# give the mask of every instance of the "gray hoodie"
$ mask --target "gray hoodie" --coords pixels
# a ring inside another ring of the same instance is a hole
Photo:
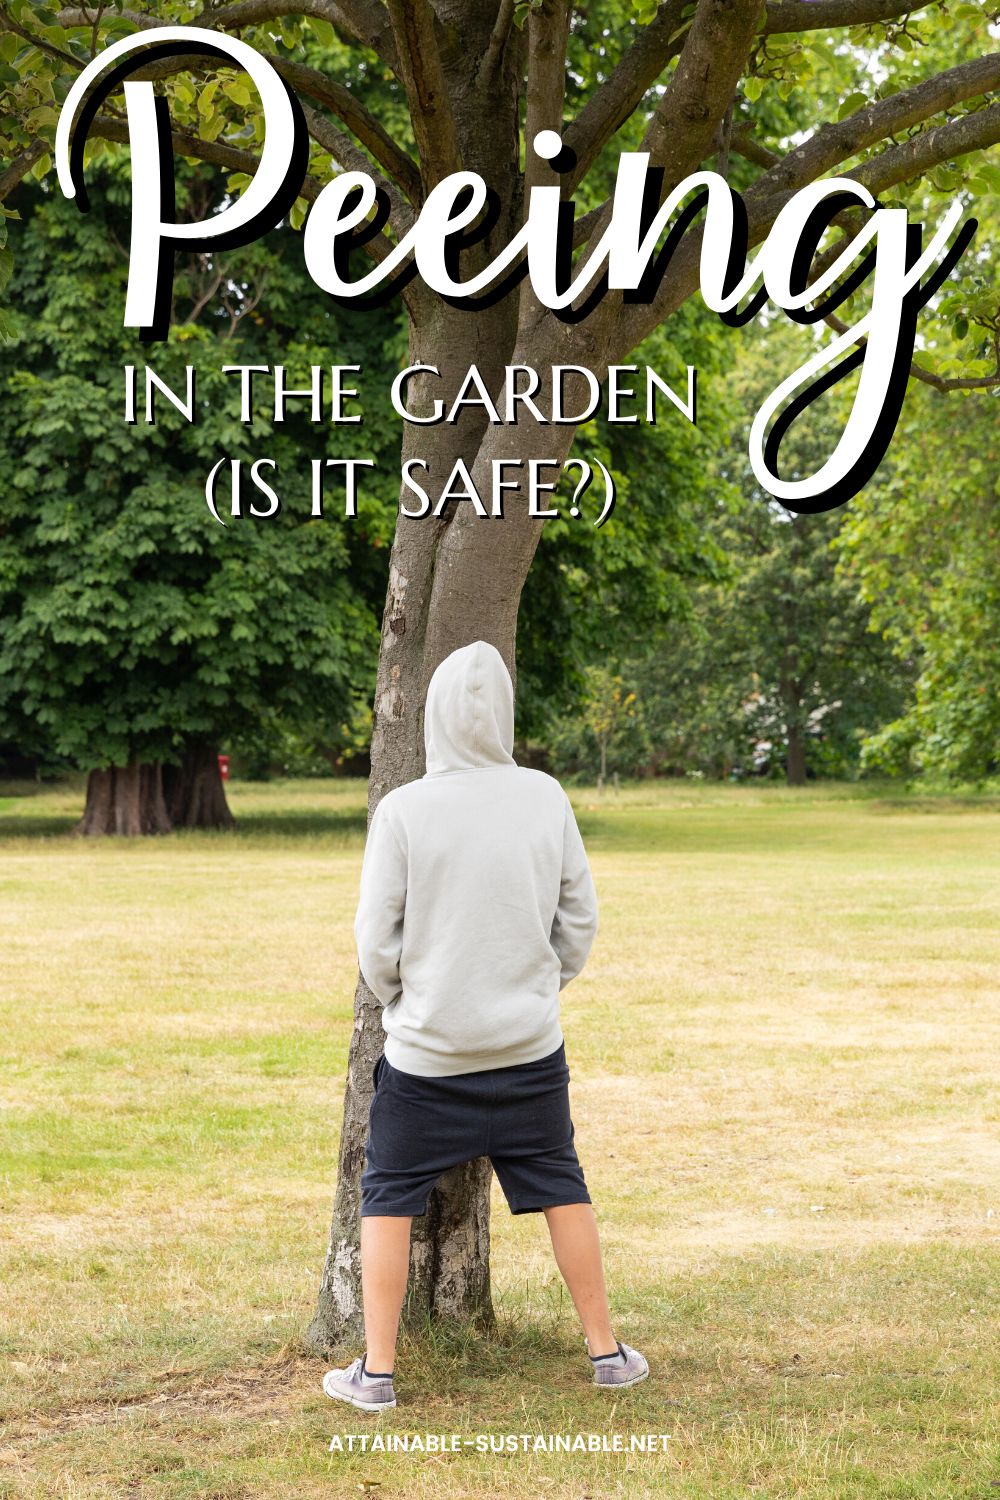
[[[518,766],[513,758],[514,710],[512,681],[498,650],[481,640],[447,656],[430,678],[425,710],[426,775],[383,796],[372,818],[364,857],[355,932],[362,975],[384,1007],[385,1054],[392,1067],[417,1075],[442,1076],[530,1062],[554,1052],[560,1045],[559,992],[583,968],[597,928],[597,902],[587,858],[568,797],[557,780],[542,772]]]

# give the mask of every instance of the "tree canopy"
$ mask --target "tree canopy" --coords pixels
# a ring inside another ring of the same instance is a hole
[[[300,376],[338,344],[374,348],[376,331],[368,321],[356,328],[317,297],[294,261],[266,244],[243,256],[239,283],[195,259],[177,280],[177,320],[171,342],[155,351],[156,373],[177,392],[185,392],[185,365],[195,367],[197,399],[209,418],[191,424],[162,396],[152,426],[140,420],[125,424],[123,366],[143,368],[150,353],[104,312],[122,296],[125,187],[116,171],[106,171],[92,214],[79,223],[73,205],[38,190],[20,197],[23,220],[16,266],[19,336],[0,356],[0,437],[8,468],[0,535],[0,737],[82,768],[179,759],[193,738],[232,744],[275,716],[298,728],[314,726],[333,738],[367,698],[385,570],[379,556],[391,536],[389,496],[369,485],[355,527],[310,518],[309,457],[327,452],[326,435],[290,407],[288,421],[270,426],[260,398],[253,425],[242,427],[223,362],[269,363],[277,342],[292,375]],[[205,475],[222,455],[251,459],[264,451],[276,462],[283,510],[265,524],[244,516],[220,526],[209,514],[201,493]],[[365,446],[377,454],[395,435],[376,419],[365,428]],[[254,306],[266,285],[266,314]]]
[[[908,776],[925,772],[956,781],[979,781],[1000,769],[1000,442],[1000,414],[996,398],[966,398],[957,411],[930,393],[916,393],[889,466],[851,507],[840,540],[841,573],[869,602],[873,623],[902,661],[911,663],[916,675],[915,692],[907,707],[866,743],[865,763],[872,768]]]

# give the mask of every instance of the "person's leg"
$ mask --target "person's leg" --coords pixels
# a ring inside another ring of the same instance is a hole
[[[618,1353],[618,1344],[611,1326],[597,1223],[592,1206],[587,1202],[544,1208],[557,1264],[569,1290],[587,1338],[589,1353],[594,1358]]]
[[[368,1215],[361,1218],[361,1262],[364,1317],[367,1350],[364,1368],[378,1374],[393,1373],[399,1321],[408,1278],[411,1217]]]

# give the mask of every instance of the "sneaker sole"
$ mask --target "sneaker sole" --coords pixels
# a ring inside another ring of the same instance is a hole
[[[323,1391],[329,1398],[343,1401],[362,1411],[375,1413],[395,1408],[397,1404],[395,1400],[387,1402],[364,1402],[344,1393],[328,1388],[325,1377],[322,1384]]]
[[[631,1388],[648,1378],[649,1372],[648,1368],[644,1372],[633,1377],[626,1381],[618,1382],[611,1384],[593,1382],[599,1389],[611,1391],[619,1391]]]

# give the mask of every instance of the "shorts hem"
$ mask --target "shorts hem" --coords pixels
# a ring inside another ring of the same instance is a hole
[[[514,1205],[508,1201],[508,1207],[512,1215],[520,1215],[530,1213],[541,1212],[548,1208],[581,1204],[593,1204],[590,1195],[553,1198],[545,1202],[533,1202],[527,1205]]]
[[[400,1204],[369,1206],[362,1204],[359,1213],[359,1218],[372,1217],[421,1217],[426,1214],[429,1200],[425,1200],[421,1203],[413,1204]]]

